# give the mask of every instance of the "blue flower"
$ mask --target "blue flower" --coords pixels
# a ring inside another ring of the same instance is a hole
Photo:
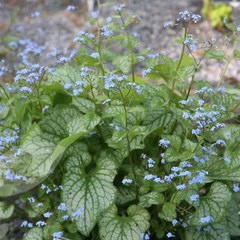
[[[172,166],[171,171],[176,172],[181,171],[183,169],[180,167],[173,167]]]
[[[170,141],[163,139],[162,138],[159,142],[159,146],[162,146],[166,148],[172,143]]]
[[[192,164],[191,163],[187,161],[185,161],[181,162],[182,166],[185,167],[192,167]]]
[[[154,180],[154,182],[159,183],[164,183],[165,181],[158,177],[157,176]]]
[[[140,235],[140,239],[141,238],[145,240],[150,240],[150,235],[147,233],[141,233]]]
[[[54,232],[52,235],[53,238],[61,238],[63,234],[62,232]]]
[[[33,228],[33,224],[32,223],[28,223],[27,227],[29,228]]]
[[[34,203],[35,202],[35,198],[33,197],[29,197],[26,199],[30,202]]]
[[[26,87],[21,87],[20,90],[22,92],[30,93],[29,94],[33,92],[31,88],[29,87],[24,86]]]
[[[110,26],[104,25],[101,30],[101,35],[105,36],[106,37],[111,37],[109,36],[113,35],[113,31],[110,30],[109,27]]]
[[[188,11],[182,11],[184,12],[179,12],[180,18],[178,18],[178,21],[182,20],[181,19],[187,22],[188,21],[190,21],[192,16],[192,13]]]
[[[200,220],[201,223],[208,223],[212,221],[213,221],[213,217],[212,217],[208,215],[208,216],[204,217],[203,216]]]
[[[27,222],[26,220],[22,222],[20,227],[24,227],[28,225],[28,220]]]
[[[96,19],[98,17],[99,13],[100,12],[93,12],[92,11],[91,16]]]
[[[174,26],[174,22],[173,21],[169,21],[169,22],[164,23],[164,28],[169,28]]]
[[[150,174],[149,174],[145,176],[144,179],[145,180],[152,180],[157,177],[155,176],[157,175]]]
[[[216,145],[226,146],[226,142],[223,140],[218,140],[213,144]]]
[[[212,229],[213,228],[209,225],[204,228],[202,229],[206,232],[210,232]]]
[[[190,200],[193,202],[198,200],[199,198],[199,194],[194,194],[190,196]]]
[[[186,185],[184,184],[180,184],[182,185],[177,185],[176,188],[177,190],[181,190],[186,189]]]
[[[95,59],[100,57],[99,53],[95,52],[90,55],[92,58],[96,58]]]
[[[38,221],[37,223],[36,221],[36,226],[41,227],[46,225],[47,224],[43,221]]]
[[[51,212],[47,212],[42,215],[46,218],[48,218],[54,213]]]
[[[122,4],[117,7],[112,8],[115,10],[113,11],[121,12],[124,7],[125,9],[126,5],[124,4]]]
[[[152,68],[148,68],[148,69],[142,71],[142,77],[146,77],[147,74],[151,72]]]
[[[109,23],[110,22],[112,22],[112,17],[108,16],[110,17],[107,17],[106,21]]]
[[[62,218],[65,220],[67,220],[69,217],[69,215],[64,215]]]
[[[69,6],[65,9],[68,11],[72,11],[76,10],[76,7],[72,5],[67,5]]]
[[[31,14],[32,19],[33,18],[38,17],[42,14],[38,11],[35,11],[35,12]]]
[[[199,135],[201,133],[201,129],[197,129],[199,128],[195,129],[192,129],[192,134],[195,135]]]
[[[166,238],[171,238],[175,236],[170,232],[168,232],[166,236],[168,237]]]
[[[149,158],[148,161],[148,166],[149,168],[153,168],[155,163],[155,161],[153,159]]]
[[[233,191],[235,192],[239,192],[240,190],[240,188],[238,184],[233,184]]]
[[[179,173],[179,176],[186,176],[191,177],[192,173],[189,171],[185,170],[185,171]]]
[[[172,225],[175,226],[178,222],[178,220],[174,219],[172,221]]]
[[[122,182],[122,184],[125,184],[130,183],[128,184],[132,183],[132,179],[123,179]]]
[[[200,21],[201,20],[201,16],[197,14],[192,14],[191,18],[194,23],[196,23]]]
[[[81,208],[79,209],[72,214],[72,218],[74,218],[82,215],[82,214],[84,210],[84,208]]]
[[[187,228],[188,227],[188,223],[184,222],[183,221],[182,226],[183,228]]]
[[[66,204],[65,203],[61,203],[58,207],[58,210],[65,211],[67,210]]]

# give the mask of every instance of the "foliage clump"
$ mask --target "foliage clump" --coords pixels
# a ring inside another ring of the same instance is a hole
[[[233,91],[226,90],[222,85],[223,76],[219,80],[219,86],[215,87],[205,81],[196,81],[195,76],[205,58],[224,60],[229,64],[231,59],[240,57],[239,51],[234,48],[232,57],[227,56],[224,51],[215,48],[214,41],[201,42],[188,32],[189,25],[199,22],[201,17],[188,11],[180,12],[177,21],[165,23],[165,27],[173,27],[178,24],[184,30],[177,41],[183,48],[178,59],[146,49],[136,50],[138,43],[137,35],[130,32],[131,25],[138,21],[137,16],[130,16],[124,11],[125,5],[120,5],[114,9],[116,13],[103,22],[98,19],[98,14],[94,13],[91,22],[97,25],[98,30],[95,34],[82,32],[73,40],[79,43],[80,48],[69,56],[61,56],[55,51],[48,56],[57,58],[58,65],[52,68],[29,62],[29,57],[39,56],[45,49],[26,41],[20,43],[26,47],[23,56],[24,67],[18,70],[13,84],[1,85],[0,128],[1,132],[0,145],[1,156],[0,161],[0,219],[6,221],[16,213],[22,220],[21,228],[26,232],[24,239],[49,239],[53,236],[74,239],[135,240],[140,239],[210,239],[226,240],[235,235],[240,235],[238,210],[239,205],[240,157],[240,126],[231,122],[239,108],[239,96]],[[229,40],[234,43],[239,40],[239,27],[229,24],[234,33]],[[10,204],[8,200],[10,196],[17,199],[16,204]],[[136,67],[143,69],[142,75],[137,74]],[[195,50],[202,50],[199,56],[194,55]],[[148,79],[156,80],[156,84],[150,84]]]

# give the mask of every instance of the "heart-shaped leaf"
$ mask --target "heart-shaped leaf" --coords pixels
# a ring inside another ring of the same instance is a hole
[[[140,240],[140,234],[146,232],[148,229],[150,224],[149,223],[150,216],[147,210],[141,207],[136,205],[131,205],[127,210],[127,215],[129,216],[123,217],[119,217],[117,214],[117,207],[115,206],[110,207],[104,214],[102,218],[100,219],[99,224],[99,228],[100,238],[103,240],[130,240],[128,239],[135,240]]]
[[[113,185],[113,181],[116,174],[115,165],[114,161],[109,158],[103,158],[97,159],[97,166],[89,172],[86,172],[86,170],[82,164],[83,160],[79,158],[69,159],[66,165],[67,172],[64,176],[63,183],[63,200],[67,205],[68,213],[73,216],[76,211],[82,210],[82,214],[75,217],[78,229],[83,235],[88,236],[90,232],[95,225],[101,213],[112,204],[115,198],[116,189]],[[91,157],[88,153],[84,161],[90,162]]]

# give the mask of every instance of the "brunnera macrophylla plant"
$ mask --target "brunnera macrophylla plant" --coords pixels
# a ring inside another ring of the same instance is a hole
[[[146,49],[137,50],[138,41],[137,34],[130,32],[131,26],[139,19],[135,16],[130,16],[124,11],[125,5],[120,5],[114,9],[114,15],[104,20],[98,18],[98,13],[94,13],[90,22],[98,27],[96,34],[81,32],[74,40],[81,47],[66,57],[55,51],[48,53],[48,57],[54,57],[58,64],[53,68],[40,65],[37,60],[46,50],[28,40],[20,40],[18,45],[23,49],[21,55],[24,63],[16,74],[14,83],[1,85],[0,127],[1,131],[0,146],[1,155],[0,160],[0,220],[7,222],[16,217],[22,220],[20,228],[25,232],[24,239],[50,239],[51,237],[69,239],[133,240],[142,239],[211,239],[225,240],[240,234],[239,221],[240,159],[240,127],[233,121],[239,109],[239,96],[237,90],[226,90],[223,86],[223,78],[227,68],[225,67],[221,76],[216,76],[219,80],[219,86],[215,87],[205,81],[196,81],[195,76],[205,58],[225,61],[227,67],[231,60],[240,58],[240,52],[234,46],[231,57],[215,47],[215,40],[201,42],[189,33],[189,25],[200,21],[200,16],[187,11],[179,13],[179,18],[174,22],[167,22],[164,27],[183,28],[183,33],[177,41],[183,49],[178,59]],[[240,28],[231,24],[226,24],[233,32],[227,39],[235,44],[239,39]],[[200,49],[202,54],[197,57],[192,52]],[[7,71],[5,66],[1,66],[1,75]],[[151,84],[148,79],[156,80],[156,84]],[[137,74],[139,69],[143,69],[141,74]]]

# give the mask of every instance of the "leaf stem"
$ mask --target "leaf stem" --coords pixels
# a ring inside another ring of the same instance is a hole
[[[186,45],[185,44],[183,41],[182,48],[180,58],[180,59],[177,66],[176,70],[178,70],[180,68],[183,58],[185,50]],[[184,29],[184,30],[183,38],[184,42],[187,36],[187,33],[188,29],[186,25]]]
[[[139,192],[137,182],[137,175],[134,167],[134,163],[131,155],[131,151],[129,135],[128,122],[128,114],[127,109],[125,104],[125,100],[123,95],[121,91],[121,89],[119,89],[120,94],[122,99],[123,105],[125,116],[125,130],[127,134],[126,135],[128,146],[127,145],[128,153],[128,157],[132,170],[133,175],[136,188],[136,198],[138,199]]]
[[[135,67],[134,58],[133,47],[129,31],[126,25],[121,13],[119,13],[124,29],[126,33],[128,44],[129,49],[130,53],[131,63],[131,67],[132,81],[135,82]]]

